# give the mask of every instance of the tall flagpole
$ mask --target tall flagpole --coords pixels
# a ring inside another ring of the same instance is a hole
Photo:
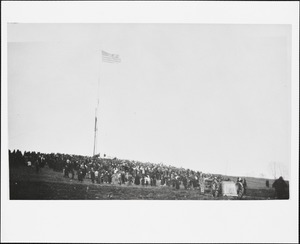
[[[97,131],[97,107],[95,110],[95,120],[94,135],[94,142],[93,157],[96,153],[96,143],[97,137],[96,139],[97,135],[96,137]]]
[[[97,155],[96,148],[97,150],[97,135],[98,131],[97,122],[97,114],[99,107],[99,96],[100,78],[100,67],[102,62],[111,63],[120,63],[121,61],[119,55],[115,54],[111,54],[101,50],[99,62],[99,69],[98,86],[98,92],[97,96],[98,98],[95,117],[94,141],[94,147],[93,156]],[[100,156],[100,151],[99,154]]]
[[[94,157],[97,153],[97,139],[98,129],[97,122],[98,122],[97,118],[98,114],[97,115],[99,104],[99,94],[100,80],[100,63],[99,65],[99,73],[98,82],[97,99],[97,106],[95,110],[95,119],[94,136],[94,144],[93,155]],[[99,64],[100,62],[101,64],[101,58],[100,60]]]

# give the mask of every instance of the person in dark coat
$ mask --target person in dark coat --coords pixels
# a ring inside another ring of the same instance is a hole
[[[279,179],[275,180],[275,181],[272,185],[273,188],[275,188],[275,194],[278,200],[279,199],[288,199],[288,187],[285,181],[284,181],[282,176],[280,176]]]
[[[164,185],[165,183],[165,178],[163,176],[161,179],[161,185]]]
[[[92,167],[90,172],[91,174],[91,179],[92,183],[95,183],[95,172],[93,167]]]
[[[124,184],[125,184],[125,173],[123,170],[121,173],[121,183]]]
[[[37,173],[39,173],[40,167],[40,162],[38,157],[35,161],[36,174]]]
[[[140,178],[138,174],[135,176],[135,182],[134,180],[135,185],[140,185]]]
[[[81,182],[83,182],[83,171],[81,167],[78,171],[78,180]]]
[[[74,161],[70,161],[69,165],[68,172],[71,173],[72,177],[73,180],[74,178],[74,173],[75,175],[74,169],[75,171],[75,165]]]
[[[176,176],[175,181],[175,185],[177,190],[180,189],[180,183],[179,178],[180,177]]]
[[[182,178],[183,184],[185,189],[187,189],[187,183],[188,185],[187,177],[185,176],[183,176],[183,180]]]
[[[242,182],[244,189],[244,194],[246,194],[247,184],[246,180],[244,177]]]
[[[153,176],[151,181],[152,185],[152,186],[156,186],[156,178],[157,177]]]
[[[111,184],[112,182],[112,172],[108,172],[108,183]]]
[[[78,180],[81,182],[83,182],[84,176],[84,171],[85,169],[84,164],[81,164],[78,170]]]
[[[69,177],[69,169],[70,161],[68,158],[64,166],[64,177]]]

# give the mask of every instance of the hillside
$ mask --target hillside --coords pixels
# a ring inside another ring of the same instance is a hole
[[[61,200],[89,199],[100,200],[140,200],[144,199],[153,200],[221,200],[236,199],[234,198],[221,197],[215,198],[207,191],[204,195],[200,193],[199,189],[194,189],[186,190],[182,187],[178,190],[172,187],[158,186],[154,187],[148,186],[137,186],[133,185],[129,186],[123,185],[97,184],[93,184],[90,179],[86,179],[81,183],[76,178],[74,179],[65,178],[61,172],[55,172],[47,167],[43,168],[38,175],[32,167],[16,167],[10,169],[10,199],[18,199]],[[274,199],[274,189],[265,187],[265,179],[247,178],[249,182],[249,188],[247,189],[247,193],[243,198],[243,200],[261,200]]]

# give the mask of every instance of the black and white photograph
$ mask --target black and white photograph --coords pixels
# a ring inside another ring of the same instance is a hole
[[[267,200],[289,199],[290,145],[291,25],[166,24],[8,24],[8,134],[10,177],[10,199],[110,199],[215,200],[224,199],[247,200]]]
[[[114,211],[104,219],[101,211],[98,220],[81,209],[99,205],[98,210],[106,211],[104,207],[114,203],[134,213],[134,205],[153,204],[180,204],[173,214],[178,215],[191,204],[202,210],[195,217],[207,211],[202,207],[210,204],[219,208],[231,205],[231,210],[226,211],[226,216],[232,216],[231,221],[247,221],[243,216],[235,215],[234,208],[245,205],[280,206],[292,204],[295,197],[291,190],[297,186],[293,180],[292,134],[293,42],[293,25],[288,23],[265,23],[143,22],[110,21],[102,22],[84,22],[79,19],[75,22],[59,21],[6,21],[6,60],[6,98],[7,148],[1,148],[2,153],[6,153],[6,161],[1,160],[1,165],[6,164],[6,187],[9,204],[28,203],[55,204],[59,210],[59,204],[80,204],[73,213],[93,225],[108,218],[115,218],[115,227],[126,225],[126,218],[118,218]],[[169,220],[163,219],[163,212],[158,212],[155,224],[167,227]],[[141,223],[146,222],[150,212],[140,219],[136,214],[129,215]],[[185,225],[179,220],[182,229],[196,223],[190,222]],[[199,242],[208,242],[207,238],[194,237]],[[231,236],[235,231],[222,225]],[[221,218],[211,211],[215,219]],[[247,241],[240,237],[239,242]]]

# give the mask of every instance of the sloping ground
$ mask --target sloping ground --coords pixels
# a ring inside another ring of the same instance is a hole
[[[171,187],[123,186],[117,186],[106,184],[92,184],[90,180],[86,179],[83,183],[79,182],[75,179],[64,178],[62,173],[53,171],[47,168],[43,168],[39,173],[35,173],[34,168],[21,167],[10,169],[10,199],[31,200],[69,200],[82,199],[96,200],[100,199],[105,200],[166,200],[218,200],[235,199],[233,198],[221,197],[215,198],[210,194],[201,195],[199,190],[196,189],[190,190],[181,189],[177,190]],[[242,199],[254,200],[274,199],[274,189],[262,188],[257,189],[253,188],[248,188],[246,196]]]
[[[247,185],[249,188],[256,189],[266,189],[266,181],[267,179],[262,178],[246,177],[242,177],[246,179]],[[225,176],[225,178],[229,178],[231,180],[236,181],[237,179],[237,177],[231,176]],[[274,181],[275,180],[269,179],[268,179],[269,181],[269,185],[271,188]]]

